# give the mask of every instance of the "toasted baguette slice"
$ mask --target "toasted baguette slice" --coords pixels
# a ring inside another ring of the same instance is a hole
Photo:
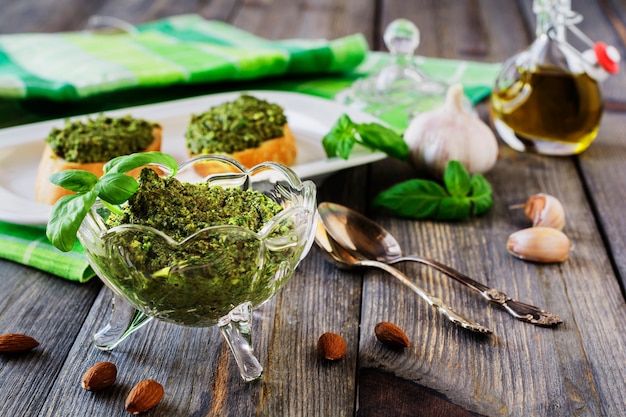
[[[295,161],[297,153],[297,147],[295,138],[287,123],[283,127],[283,136],[264,141],[260,146],[237,151],[227,155],[238,161],[248,168],[250,168],[262,162],[270,161],[280,163],[287,166],[292,165]],[[216,173],[232,171],[227,165],[219,162],[209,161],[194,164],[195,169],[200,175],[205,176]],[[200,155],[188,153],[192,158]]]
[[[66,195],[73,194],[73,192],[65,189],[54,184],[49,180],[50,175],[62,171],[75,169],[89,171],[99,177],[103,175],[104,166],[108,161],[101,162],[83,163],[69,162],[55,154],[49,145],[46,143],[38,168],[38,172],[35,187],[35,200],[40,203],[49,205],[53,205],[58,199]],[[145,152],[154,151],[160,151],[162,140],[162,127],[154,127],[153,132],[154,141],[144,150]],[[135,177],[139,174],[140,168],[129,173]]]

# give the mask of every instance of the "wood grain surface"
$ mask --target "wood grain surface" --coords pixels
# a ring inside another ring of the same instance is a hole
[[[8,261],[0,260],[0,333],[27,333],[40,341],[41,347],[21,355],[0,355],[0,413],[7,416],[128,416],[122,405],[131,387],[141,379],[154,378],[165,386],[165,399],[147,416],[626,416],[626,219],[626,112],[606,110],[598,138],[581,156],[557,158],[516,152],[502,143],[496,167],[486,175],[494,190],[494,206],[487,215],[461,222],[410,221],[391,217],[370,207],[376,192],[419,174],[405,163],[390,159],[335,173],[320,186],[317,200],[343,203],[372,217],[395,235],[406,252],[432,257],[518,299],[541,306],[561,316],[565,322],[557,328],[541,328],[518,321],[496,306],[486,304],[479,296],[437,272],[412,263],[398,266],[420,285],[455,308],[495,330],[493,336],[480,336],[454,326],[386,273],[375,270],[340,270],[314,247],[285,288],[276,297],[254,312],[254,345],[265,370],[262,380],[244,384],[217,328],[195,329],[152,322],[108,354],[92,347],[91,336],[106,321],[111,294],[95,279],[87,284],[75,284]],[[0,0],[0,34],[81,30],[91,15],[109,15],[136,24],[179,13],[198,13],[207,18],[219,19],[266,38],[334,38],[362,31],[373,49],[385,50],[381,35],[386,25],[400,16],[414,21],[421,29],[420,55],[499,62],[525,47],[535,37],[531,1],[471,0],[379,0],[270,0],[158,1]],[[508,234],[530,225],[521,211],[509,208],[538,192],[553,194],[563,203],[568,221],[564,230],[574,245],[566,263],[544,265],[519,261],[505,251]],[[573,1],[573,8],[585,16],[580,28],[592,38],[616,45],[625,56],[626,0]],[[89,102],[80,107],[50,108],[44,104],[0,100],[0,127],[92,111]],[[110,389],[96,394],[79,387],[84,370],[104,359],[118,365],[118,382]],[[405,330],[413,345],[401,350],[389,349],[376,340],[373,327],[380,321],[391,321]],[[316,357],[317,337],[328,331],[342,334],[349,350],[341,361],[329,362]],[[626,103],[626,77],[624,70],[601,85],[607,102]],[[132,104],[202,94],[202,88],[153,91],[129,100]],[[477,106],[480,116],[488,122],[488,101]]]

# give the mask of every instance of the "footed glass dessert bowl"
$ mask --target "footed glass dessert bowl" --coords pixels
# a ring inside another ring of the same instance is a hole
[[[251,338],[251,310],[268,300],[290,279],[296,267],[309,251],[313,240],[317,218],[315,185],[310,181],[302,181],[288,168],[279,164],[267,162],[248,169],[228,157],[209,155],[190,160],[180,166],[175,178],[185,183],[205,182],[226,190],[253,190],[268,197],[278,212],[266,221],[260,221],[269,214],[265,207],[258,204],[241,203],[224,223],[201,228],[182,240],[177,240],[163,231],[151,226],[132,224],[110,225],[111,211],[100,200],[93,206],[79,228],[78,238],[85,249],[89,262],[99,277],[113,293],[110,321],[94,337],[94,343],[100,349],[109,350],[152,319],[193,327],[206,327],[218,325],[235,358],[242,377],[248,382],[261,376],[262,367],[253,353]],[[217,164],[226,166],[229,172],[202,176],[199,167]],[[194,205],[206,204],[206,210],[226,204],[217,197],[215,201],[193,201]],[[261,230],[254,231],[247,227],[248,223],[258,223]],[[154,203],[167,212],[167,201],[158,201]],[[167,167],[158,165],[156,170],[167,176]],[[150,199],[146,198],[146,204],[151,205]]]

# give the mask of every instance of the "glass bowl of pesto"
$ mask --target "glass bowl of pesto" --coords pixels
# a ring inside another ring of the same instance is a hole
[[[290,279],[297,266],[310,250],[317,219],[315,185],[310,181],[301,181],[288,167],[269,161],[248,169],[231,158],[218,155],[209,155],[195,158],[182,164],[174,177],[167,177],[168,169],[164,166],[143,169],[139,177],[139,189],[123,207],[123,214],[115,214],[98,200],[79,227],[78,238],[85,249],[89,262],[103,282],[113,293],[113,306],[108,325],[94,335],[94,344],[103,351],[112,349],[130,334],[152,319],[193,327],[219,326],[236,360],[243,379],[250,381],[259,378],[263,369],[252,352],[251,337],[251,310],[268,300]],[[219,163],[229,168],[227,172],[201,177],[196,164]]]

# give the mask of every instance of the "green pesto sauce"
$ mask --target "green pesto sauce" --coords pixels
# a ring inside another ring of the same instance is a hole
[[[282,107],[246,94],[239,96],[235,101],[225,103],[211,108],[206,112],[198,114],[193,114],[185,135],[188,150],[192,155],[212,153],[230,153],[260,146],[264,141],[283,136],[283,126],[288,122]]]
[[[113,118],[100,115],[94,119],[89,118],[85,121],[74,121],[66,120],[64,128],[53,128],[46,139],[51,148],[56,155],[70,162],[84,163],[105,162],[118,156],[145,150],[154,139],[153,130],[159,124],[139,119],[135,119],[129,115],[118,118]]]
[[[205,231],[181,245],[173,246],[160,236],[152,232],[138,233],[132,230],[107,234],[105,240],[108,251],[101,261],[110,278],[120,290],[145,312],[162,320],[190,326],[205,326],[212,325],[236,306],[246,301],[257,305],[269,298],[290,275],[286,272],[295,267],[301,251],[300,245],[288,245],[270,250],[249,231],[257,232],[272,218],[282,210],[281,206],[259,192],[234,188],[225,189],[204,183],[194,184],[182,183],[173,178],[162,179],[152,169],[144,169],[139,178],[140,188],[125,207],[123,215],[112,215],[107,222],[109,227],[125,224],[134,224],[150,226],[165,233],[179,242],[205,227],[224,224],[240,226],[247,230]],[[272,232],[273,237],[289,235],[294,226],[289,219]]]
[[[143,169],[139,178],[140,188],[131,198],[122,215],[111,218],[109,222],[110,227],[121,224],[139,224],[152,227],[163,232],[176,240],[180,241],[206,227],[224,224],[239,226],[257,232],[283,208],[263,194],[251,190],[245,191],[238,188],[224,188],[203,182],[193,184],[181,182],[175,178],[162,178],[153,169]]]

